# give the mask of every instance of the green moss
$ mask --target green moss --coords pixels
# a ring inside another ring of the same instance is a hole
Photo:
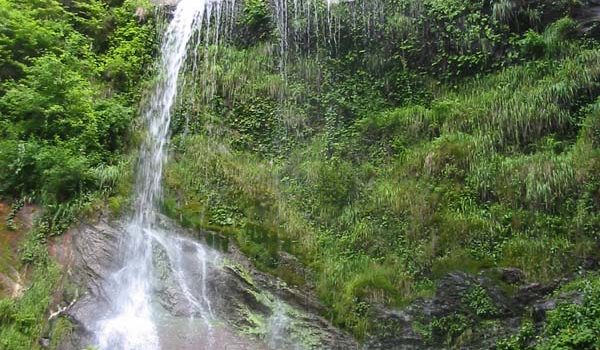
[[[240,333],[258,338],[264,338],[264,337],[268,330],[267,327],[267,321],[264,315],[255,313],[243,306],[240,307],[242,308],[237,311],[241,313],[245,323],[241,325],[237,325]]]
[[[249,286],[255,286],[255,283],[249,271],[240,265],[238,264],[232,263],[224,259],[223,263],[226,267],[230,268],[237,273],[237,275],[241,277]]]
[[[56,350],[61,343],[61,341],[70,335],[73,330],[73,325],[67,318],[63,317],[59,317],[55,322],[52,328],[50,335],[51,342],[50,343],[50,350]]]

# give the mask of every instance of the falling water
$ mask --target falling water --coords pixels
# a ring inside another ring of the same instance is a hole
[[[291,319],[286,313],[284,305],[280,302],[276,302],[273,314],[268,320],[267,326],[269,330],[269,333],[266,340],[268,345],[273,349],[301,350],[301,348],[298,344],[294,342],[289,331],[291,327]]]
[[[178,90],[185,84],[180,77],[185,70],[188,51],[193,53],[189,70],[207,69],[217,57],[210,54],[210,45],[218,46],[224,40],[223,34],[233,29],[236,0],[179,0],[163,37],[156,84],[143,114],[147,132],[141,147],[136,181],[133,213],[125,225],[120,250],[120,266],[105,283],[102,289],[109,306],[92,327],[98,348],[105,350],[205,349],[216,349],[212,335],[212,327],[216,320],[206,279],[221,261],[219,253],[190,239],[170,233],[161,222],[158,207],[162,195],[161,184],[167,152],[172,111],[178,97]],[[280,32],[281,70],[284,75],[288,52],[293,43],[296,49],[301,45],[290,41],[302,35],[298,26],[298,16],[306,17],[305,36],[310,49],[310,36],[316,32],[318,46],[319,34],[318,0],[293,0],[293,13],[289,13],[288,0],[274,0],[277,28]],[[193,339],[183,342],[170,336],[164,337],[163,332],[186,331],[180,317],[171,325],[166,321],[156,294],[161,288],[156,281],[166,267],[167,283],[183,299],[187,320]],[[289,338],[290,319],[280,304],[268,321],[266,341],[273,348],[300,348]],[[327,21],[331,35],[331,8],[339,0],[327,0]],[[210,94],[214,89],[214,83],[203,87]],[[205,67],[197,67],[201,59]]]
[[[196,309],[207,322],[211,315],[209,301],[203,290],[201,299],[194,297],[185,283],[178,251],[187,243],[176,237],[171,237],[160,229],[157,217],[157,205],[161,197],[161,180],[166,156],[172,107],[177,95],[179,74],[185,62],[191,39],[202,24],[212,7],[219,4],[214,0],[180,0],[177,5],[169,25],[164,35],[161,51],[158,80],[144,115],[147,128],[147,135],[141,147],[133,214],[128,223],[122,245],[123,263],[121,268],[113,274],[105,289],[110,305],[110,310],[107,317],[100,320],[95,331],[100,349],[142,349],[146,350],[159,349],[161,345],[154,316],[152,300],[153,246],[157,246],[166,251],[174,278],[182,292],[188,300],[191,308]],[[191,247],[196,250],[198,263],[205,268],[207,261],[207,253],[202,245],[196,244]],[[205,21],[210,23],[210,17]]]

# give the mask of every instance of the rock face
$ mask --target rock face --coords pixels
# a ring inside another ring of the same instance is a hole
[[[169,349],[354,349],[358,346],[349,335],[335,328],[319,314],[322,309],[318,302],[308,293],[288,287],[283,282],[255,270],[236,248],[229,244],[228,251],[216,251],[206,245],[206,254],[218,254],[219,259],[207,259],[208,264],[199,267],[196,257],[198,241],[189,238],[192,233],[186,232],[164,219],[165,225],[172,234],[183,238],[177,260],[187,279],[185,288],[179,288],[179,276],[173,275],[164,254],[173,254],[157,243],[154,249],[155,275],[153,283],[156,308],[156,321],[162,348]],[[54,250],[68,274],[69,293],[63,293],[63,304],[67,305],[75,298],[75,303],[64,312],[74,325],[74,330],[68,339],[62,341],[60,349],[79,349],[95,344],[93,332],[94,325],[105,316],[110,304],[106,301],[106,279],[120,267],[119,252],[121,237],[125,232],[120,222],[110,221],[103,217],[93,224],[82,224],[64,237],[62,245]],[[209,300],[210,310],[191,307],[190,300],[202,300]],[[199,321],[204,317],[203,312],[214,315],[215,320],[210,327]],[[202,239],[202,233],[196,237]]]
[[[40,208],[30,204],[20,204],[15,203],[12,205],[0,201],[0,297],[17,298],[22,296],[29,278],[27,268],[21,262],[19,255],[19,250],[23,239],[27,232],[31,230],[34,221],[40,212]]]
[[[537,332],[542,328],[547,312],[554,309],[560,302],[582,303],[582,296],[579,292],[564,293],[556,296],[554,292],[567,280],[558,280],[547,284],[533,283],[529,284],[525,283],[523,271],[512,268],[483,271],[477,276],[461,272],[449,273],[438,281],[435,297],[418,300],[402,310],[391,310],[381,307],[375,310],[375,330],[367,340],[365,349],[487,349],[494,348],[497,342],[517,333],[525,320],[533,321]]]
[[[324,307],[308,292],[287,286],[284,282],[255,270],[250,262],[231,244],[216,251],[203,240],[209,235],[184,231],[165,219],[165,226],[171,234],[182,238],[178,261],[183,267],[190,293],[197,299],[207,298],[216,320],[209,329],[201,320],[204,312],[190,306],[190,299],[179,285],[165,256],[171,253],[158,243],[154,251],[155,271],[153,284],[158,328],[163,349],[359,349],[358,345],[352,337],[334,327],[321,316]],[[373,313],[373,329],[361,349],[491,349],[501,339],[516,334],[525,320],[531,321],[539,332],[548,312],[563,302],[582,303],[582,295],[576,292],[559,294],[555,292],[567,279],[544,284],[527,282],[522,271],[512,268],[486,270],[477,275],[459,272],[449,273],[438,281],[435,295],[430,298],[417,300],[402,310],[391,310],[382,306],[375,307]],[[78,350],[95,343],[93,331],[95,322],[103,318],[108,308],[105,280],[120,267],[119,249],[123,230],[122,223],[101,218],[94,224],[82,224],[62,237],[62,244],[52,244],[53,254],[64,266],[69,279],[62,297],[66,315],[71,321],[75,329],[68,338],[63,339],[59,349]],[[207,266],[200,266],[194,256],[198,243],[206,248],[206,254],[218,254],[218,259],[209,258]]]

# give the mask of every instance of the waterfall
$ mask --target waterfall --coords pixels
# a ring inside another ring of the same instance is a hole
[[[124,225],[119,250],[120,256],[113,257],[119,266],[102,284],[100,293],[107,306],[97,315],[90,315],[93,320],[89,328],[94,335],[96,347],[102,350],[217,349],[250,349],[245,344],[232,348],[226,341],[237,342],[217,318],[215,296],[225,291],[210,290],[208,280],[217,274],[223,259],[220,253],[191,239],[178,235],[166,226],[158,212],[161,200],[163,170],[168,151],[169,131],[173,110],[178,100],[178,94],[188,84],[195,89],[197,71],[209,76],[207,82],[202,81],[201,94],[211,97],[216,88],[214,67],[217,56],[212,49],[225,42],[235,26],[236,0],[178,0],[162,41],[156,81],[147,104],[142,110],[147,133],[140,148],[132,213]],[[294,0],[291,14],[287,0],[274,0],[275,19],[280,36],[280,69],[285,78],[288,51],[301,48],[295,40],[305,35],[310,48],[311,35],[322,38],[319,28],[319,2],[315,0]],[[291,320],[280,302],[274,299],[277,305],[264,328],[264,347],[299,349],[298,336],[290,337]],[[333,26],[331,8],[338,0],[326,0],[328,34]],[[304,16],[307,20],[306,27],[297,27],[298,18]],[[191,83],[185,81],[183,72],[191,73]],[[169,309],[169,304],[176,304],[177,310]]]
[[[106,298],[110,303],[110,309],[107,317],[99,320],[95,332],[99,348],[104,349],[140,349],[149,350],[161,348],[152,301],[153,259],[153,247],[157,246],[166,251],[175,281],[189,302],[191,308],[195,309],[208,322],[211,314],[209,301],[203,290],[200,300],[192,295],[186,283],[182,265],[179,260],[179,252],[188,243],[177,237],[172,237],[160,230],[157,220],[157,205],[161,198],[161,183],[166,156],[172,109],[178,92],[179,76],[186,59],[192,39],[202,27],[204,21],[210,24],[212,6],[220,8],[218,0],[180,0],[176,7],[162,42],[157,82],[148,105],[143,114],[147,129],[147,134],[141,146],[135,191],[133,214],[126,225],[122,245],[122,267],[112,275],[106,286]],[[202,246],[196,243],[190,246],[195,249],[199,264],[204,270],[209,255]]]

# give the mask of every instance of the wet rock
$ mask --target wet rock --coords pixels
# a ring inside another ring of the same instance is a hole
[[[424,301],[417,301],[414,305],[404,310],[389,310],[379,305],[374,312],[378,315],[374,321],[377,326],[374,334],[368,338],[365,344],[365,349],[384,349],[397,350],[404,349],[408,350],[419,349],[426,349],[430,348],[421,334],[416,331],[414,326],[419,317],[425,316],[426,310],[433,308]]]
[[[153,252],[154,258],[153,292],[159,308],[163,310],[160,317],[159,332],[166,332],[164,344],[181,349],[281,349],[286,348],[309,349],[358,349],[357,343],[352,337],[334,327],[320,315],[323,308],[309,292],[296,289],[273,277],[255,270],[252,265],[234,246],[230,245],[228,251],[218,252],[189,238],[192,234],[163,219],[164,230],[172,237],[181,237],[176,248],[156,242]],[[93,343],[93,328],[97,321],[108,316],[110,304],[107,299],[109,284],[104,282],[119,268],[121,259],[125,258],[119,253],[125,229],[122,223],[101,217],[96,223],[83,224],[68,233],[69,238],[60,243],[60,256],[70,256],[61,260],[69,276],[69,282],[80,290],[76,303],[65,312],[75,328],[69,338],[63,340],[59,348],[67,350],[83,348]],[[174,326],[180,323],[190,328],[188,319],[200,320],[213,313],[219,326],[212,331],[214,337],[221,339],[219,346],[200,344],[206,336],[201,329],[195,326],[187,332],[182,331],[184,326]],[[279,327],[280,336],[272,337],[273,327]],[[198,256],[206,256],[204,261]],[[210,305],[204,302],[210,299]]]
[[[0,221],[6,224],[0,226],[0,298],[18,298],[22,296],[26,288],[30,276],[29,271],[21,262],[19,254],[23,240],[27,233],[32,227],[34,222],[41,212],[41,209],[37,206],[20,202],[11,203],[0,201]]]
[[[600,265],[597,258],[592,257],[586,257],[583,262],[582,265],[583,270],[590,271],[594,271],[599,269],[600,267]]]
[[[525,278],[525,275],[523,271],[517,268],[500,268],[499,270],[500,278],[502,281],[508,284],[514,285],[515,284],[519,284],[523,282]]]
[[[573,304],[582,305],[584,300],[583,292],[575,291],[570,292],[562,293],[556,296],[537,302],[532,305],[532,314],[533,320],[539,323],[545,320],[549,311],[556,309],[558,305],[563,304]]]
[[[532,309],[533,313],[532,311],[533,320],[537,322],[540,322],[544,320],[548,311],[553,310],[556,308],[556,301],[551,299],[551,300],[544,301],[533,304]]]
[[[555,309],[560,303],[583,303],[582,294],[577,292],[564,293],[554,297],[553,292],[568,280],[557,280],[547,284],[534,283],[518,286],[525,280],[522,272],[517,269],[499,269],[492,271],[488,271],[477,276],[461,272],[448,273],[438,281],[435,294],[432,298],[416,300],[401,310],[391,310],[381,306],[374,308],[374,329],[365,343],[365,349],[446,349],[450,348],[471,349],[493,349],[497,341],[518,333],[523,320],[533,317],[538,325],[545,320],[548,311]],[[480,316],[469,306],[468,297],[475,288],[485,291],[485,294],[494,305],[496,312]],[[499,286],[503,283],[517,287],[516,291],[506,290]],[[488,272],[493,272],[491,278]]]
[[[588,0],[582,2],[581,6],[575,10],[572,16],[579,23],[580,31],[588,36],[597,38],[600,37],[600,1],[596,0]]]
[[[463,301],[464,297],[474,286],[478,285],[477,281],[474,276],[466,273],[458,272],[450,273],[443,277],[438,284],[435,297],[433,302],[431,314],[435,317],[441,317],[446,316],[459,310],[463,309]]]
[[[17,213],[17,218],[20,223],[24,226],[24,229],[28,230],[32,228],[35,221],[40,215],[42,211],[40,207],[34,204],[26,203]]]
[[[515,294],[513,298],[514,303],[516,308],[522,309],[534,303],[539,300],[541,300],[553,291],[559,286],[559,281],[554,282],[549,284],[533,283],[525,285],[519,288]]]
[[[40,346],[43,348],[48,348],[50,345],[50,339],[48,338],[41,338],[39,342]]]

